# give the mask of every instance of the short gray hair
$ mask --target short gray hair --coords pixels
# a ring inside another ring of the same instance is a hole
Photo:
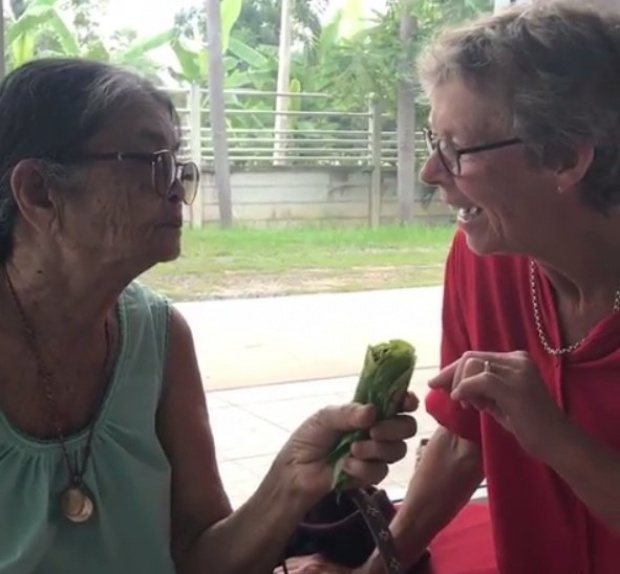
[[[418,73],[424,90],[429,94],[440,84],[452,78],[460,79],[482,92],[496,94],[505,101],[512,129],[525,143],[530,154],[544,165],[552,165],[560,159],[568,160],[580,142],[591,141],[595,149],[594,159],[582,183],[582,195],[587,205],[604,212],[620,204],[620,13],[584,2],[556,0],[511,8],[443,32],[425,49],[418,62]]]
[[[0,264],[6,261],[13,249],[13,233],[18,210],[10,185],[11,174],[16,164],[27,158],[39,158],[49,161],[52,167],[64,157],[77,153],[97,133],[112,114],[142,98],[156,103],[168,110],[174,122],[178,125],[178,118],[171,99],[147,80],[125,69],[100,62],[85,59],[53,58],[32,61],[11,72],[0,85]],[[56,172],[62,166],[56,165]]]

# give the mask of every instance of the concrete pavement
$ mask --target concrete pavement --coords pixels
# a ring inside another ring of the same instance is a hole
[[[187,319],[194,334],[199,363],[206,389],[210,391],[279,383],[351,376],[359,374],[367,345],[394,338],[404,338],[416,346],[418,357],[417,369],[436,368],[439,362],[440,316],[442,289],[438,287],[423,288],[235,300],[220,300],[176,304]]]
[[[280,449],[292,431],[308,416],[324,405],[351,401],[367,345],[392,338],[405,338],[417,347],[418,361],[410,388],[422,401],[428,391],[426,383],[436,372],[439,360],[440,316],[442,291],[439,287],[383,291],[181,303],[177,305],[191,326],[207,396],[219,467],[228,493],[234,506],[238,507],[254,492]],[[437,425],[421,406],[416,415],[419,432],[410,442],[407,457],[391,467],[390,473],[381,484],[394,500],[402,497],[413,472],[416,447],[420,439],[431,434]]]

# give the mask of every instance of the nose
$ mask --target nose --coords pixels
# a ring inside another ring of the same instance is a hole
[[[447,170],[440,158],[438,152],[434,151],[429,154],[420,171],[419,179],[428,186],[441,186],[447,184],[445,183],[453,177],[451,175]]]
[[[172,184],[169,191],[168,196],[168,200],[173,203],[179,203],[183,201],[184,195],[184,190],[183,186],[179,180],[180,179],[175,179]]]

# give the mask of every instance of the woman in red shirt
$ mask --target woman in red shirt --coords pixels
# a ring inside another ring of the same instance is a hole
[[[604,14],[601,9],[555,2],[508,10],[443,34],[429,49],[419,65],[420,76],[431,103],[430,130],[426,133],[430,155],[420,177],[439,188],[443,200],[456,210],[459,229],[447,262],[443,314],[442,371],[431,383],[426,407],[441,426],[429,444],[402,508],[392,526],[406,562],[410,563],[465,503],[486,475],[493,532],[500,574],[618,574],[620,566],[620,256],[620,14]]]
[[[392,527],[404,564],[412,565],[435,536],[468,501],[477,485],[486,476],[498,571],[502,574],[618,574],[620,568],[620,233],[620,15],[560,1],[511,9],[444,33],[428,49],[420,62],[419,75],[432,107],[427,141],[430,154],[420,177],[440,190],[442,200],[455,209],[459,227],[447,262],[443,314],[442,371],[431,383],[426,407],[441,425],[428,446]],[[374,556],[361,570],[381,573],[380,561]]]

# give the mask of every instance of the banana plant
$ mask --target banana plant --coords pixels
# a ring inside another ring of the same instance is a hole
[[[176,57],[179,68],[170,70],[171,75],[176,79],[184,81],[190,84],[204,85],[208,75],[208,61],[207,48],[196,23],[191,38],[178,32],[174,36],[170,41],[170,45]],[[222,28],[222,53],[225,57],[231,43],[231,32],[241,13],[243,0],[222,0],[220,5]],[[245,46],[246,50],[253,50],[249,46]]]
[[[9,54],[10,67],[15,68],[36,57],[55,56],[85,57],[133,67],[151,74],[155,73],[157,67],[147,56],[148,52],[169,44],[174,37],[174,29],[167,30],[145,39],[139,40],[121,52],[111,52],[100,39],[86,45],[80,45],[76,31],[61,9],[62,4],[61,0],[31,0],[22,14],[7,27],[5,39]]]

